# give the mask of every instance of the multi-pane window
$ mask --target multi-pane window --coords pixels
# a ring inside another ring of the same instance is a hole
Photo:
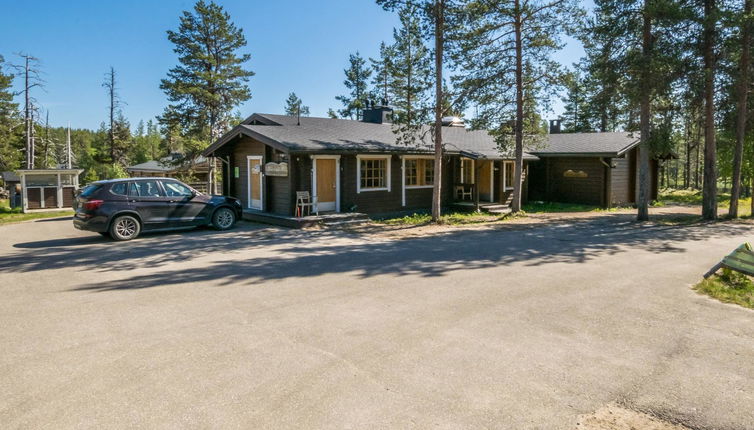
[[[514,162],[510,161],[504,161],[505,179],[505,189],[513,189],[514,185]]]
[[[360,161],[360,187],[362,190],[375,189],[382,189],[387,188],[387,164],[388,160],[385,158],[362,158]]]
[[[434,165],[432,159],[405,159],[405,168],[406,186],[432,186],[434,181]]]
[[[474,167],[474,161],[471,159],[462,158],[461,161],[461,169],[462,183],[467,184],[472,184],[475,182]]]
[[[430,186],[434,184],[434,160],[425,159],[421,161],[425,162],[424,163],[424,185]]]

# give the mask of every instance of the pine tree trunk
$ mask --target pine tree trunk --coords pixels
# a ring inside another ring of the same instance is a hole
[[[650,161],[650,117],[651,113],[650,109],[651,77],[650,65],[653,47],[652,44],[652,24],[650,16],[645,2],[645,8],[643,16],[642,51],[644,63],[641,74],[642,87],[640,105],[640,128],[641,138],[639,153],[639,192],[637,204],[638,210],[637,217],[637,221],[649,221],[649,215],[650,183],[649,173]]]
[[[702,197],[702,218],[706,220],[713,220],[717,218],[717,183],[716,160],[716,148],[714,92],[716,62],[715,55],[717,7],[716,0],[705,0],[704,5],[705,22],[704,27],[704,44],[705,98],[705,136],[704,171]]]
[[[435,153],[434,162],[434,177],[432,207],[432,222],[439,222],[441,214],[441,198],[442,162],[443,151],[442,140],[442,113],[443,99],[442,76],[444,45],[444,0],[435,0],[434,11],[435,15],[434,19],[435,53],[435,92],[436,104],[435,108],[434,141],[434,149]]]
[[[736,132],[736,145],[734,155],[732,184],[730,205],[728,218],[738,218],[738,213],[739,200],[741,189],[741,175],[743,156],[743,149],[746,132],[746,126],[748,110],[749,68],[750,32],[751,28],[749,15],[751,14],[753,0],[744,0],[744,16],[742,25],[741,48],[741,53],[739,69],[738,106]]]
[[[512,213],[520,212],[521,208],[522,190],[523,158],[523,135],[524,105],[523,94],[524,90],[523,85],[523,57],[522,34],[522,14],[520,0],[515,0],[514,24],[515,38],[515,56],[516,60],[515,73],[516,97],[516,120],[514,125],[515,133],[515,154],[514,177],[514,187],[511,208]]]

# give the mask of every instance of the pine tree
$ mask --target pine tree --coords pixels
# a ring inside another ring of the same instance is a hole
[[[678,82],[685,72],[683,65],[683,53],[688,35],[683,30],[688,11],[676,0],[595,0],[595,19],[591,22],[586,36],[595,42],[589,46],[590,55],[597,64],[596,70],[603,74],[599,78],[605,93],[598,103],[603,106],[602,115],[607,116],[606,105],[616,98],[614,89],[608,81],[621,85],[621,91],[627,99],[627,105],[624,109],[627,116],[626,129],[636,130],[635,118],[638,110],[640,136],[639,161],[639,184],[637,220],[644,221],[649,219],[650,183],[650,160],[653,153],[653,134],[655,127],[655,107],[673,90],[673,83]]]
[[[716,0],[703,0],[704,6],[703,26],[702,37],[703,41],[704,93],[705,142],[704,153],[704,177],[702,199],[702,219],[713,220],[717,218],[717,164],[716,157],[717,147],[716,143],[715,104],[715,90],[717,66],[717,48],[719,12]]]
[[[366,99],[368,92],[368,82],[373,71],[367,67],[365,59],[358,52],[349,55],[349,67],[344,70],[346,78],[343,83],[350,92],[348,95],[342,95],[335,98],[343,104],[344,108],[338,111],[341,117],[359,120],[362,118],[362,112],[365,107]]]
[[[458,8],[458,2],[454,0],[376,0],[378,4],[387,10],[398,10],[407,6],[416,6],[421,13],[423,30],[425,38],[433,40],[434,78],[433,77],[434,93],[434,119],[432,127],[432,137],[434,149],[434,181],[431,213],[433,222],[439,222],[441,214],[441,201],[442,191],[441,187],[443,147],[442,130],[442,120],[447,103],[443,77],[443,70],[446,65],[446,35],[448,31],[454,24]]]
[[[12,89],[14,76],[11,72],[5,73],[6,68],[3,57],[0,55],[0,170],[11,170],[20,167],[23,144],[20,132],[23,131],[23,121],[20,117],[18,104],[13,101],[14,95]]]
[[[232,22],[228,13],[216,3],[199,0],[194,6],[193,11],[184,11],[177,31],[168,30],[168,38],[175,46],[174,50],[178,55],[180,64],[168,71],[168,78],[161,80],[161,86],[171,103],[168,109],[169,117],[161,117],[161,123],[179,120],[183,131],[192,142],[199,142],[195,148],[183,148],[189,152],[198,152],[221,135],[226,130],[233,108],[250,99],[251,95],[247,82],[254,73],[244,67],[251,55],[237,52],[247,45],[242,30]]]
[[[295,116],[299,115],[304,116],[309,116],[310,112],[309,107],[302,104],[302,100],[294,93],[296,92],[291,92],[285,102],[285,115]]]
[[[404,129],[402,133],[406,141],[414,141],[409,136],[416,135],[412,131],[427,123],[430,117],[431,107],[429,100],[432,83],[432,59],[429,51],[422,40],[421,25],[418,6],[413,3],[408,3],[399,10],[400,27],[394,30],[394,42],[392,46],[392,72],[388,81],[394,109],[393,120],[395,124]]]
[[[740,24],[740,37],[737,84],[737,107],[736,130],[736,144],[733,159],[733,165],[731,195],[729,214],[729,218],[736,218],[739,214],[738,208],[742,187],[742,173],[744,162],[744,144],[747,133],[747,118],[750,112],[748,94],[752,85],[749,79],[751,66],[750,61],[752,21],[752,8],[754,0],[744,0],[742,14],[739,18]],[[754,208],[754,197],[752,203],[752,208]]]
[[[379,51],[380,55],[379,59],[370,58],[371,66],[374,78],[372,79],[373,91],[369,98],[378,99],[386,99],[389,103],[391,96],[391,84],[395,66],[393,61],[395,54],[391,45],[381,42]]]
[[[589,100],[585,80],[578,65],[575,70],[566,74],[565,79],[566,96],[562,100],[564,104],[564,112],[563,119],[564,131],[572,133],[579,132],[588,132],[592,131],[589,115],[591,110],[589,104]]]
[[[529,145],[537,143],[530,133],[539,131],[539,124],[531,124],[526,117],[533,118],[531,114],[527,115],[527,99],[547,104],[549,94],[562,78],[560,67],[552,58],[552,54],[563,46],[559,35],[569,30],[574,23],[578,22],[581,12],[575,0],[550,1],[538,0],[470,0],[464,6],[464,19],[455,36],[459,41],[454,56],[461,69],[461,76],[456,82],[479,107],[479,117],[476,122],[492,130],[501,146],[508,146],[511,124],[516,157],[513,198],[511,208],[514,213],[521,211],[524,140],[532,140]]]

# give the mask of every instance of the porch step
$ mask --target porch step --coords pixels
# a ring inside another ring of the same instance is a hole
[[[498,215],[502,215],[511,213],[511,209],[508,207],[500,207],[502,208],[491,209],[487,208],[485,209],[487,213]]]
[[[508,209],[510,209],[509,205],[497,204],[495,205],[480,205],[480,209],[488,212],[501,211]]]
[[[366,214],[360,213],[342,213],[340,214],[329,214],[321,217],[321,224],[327,227],[337,227],[358,225],[369,221],[371,219]]]
[[[365,223],[369,220],[359,219],[355,219],[351,220],[337,221],[324,222],[323,225],[329,228],[346,227],[360,225]]]

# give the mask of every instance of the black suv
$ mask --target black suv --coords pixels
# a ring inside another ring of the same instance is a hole
[[[148,231],[187,228],[205,225],[211,225],[220,230],[230,229],[242,215],[242,206],[238,200],[230,197],[205,195],[177,180],[170,178],[128,178],[95,182],[83,188],[74,201],[75,215],[72,222],[77,229],[97,232],[117,240],[128,240],[136,238],[142,231]]]

